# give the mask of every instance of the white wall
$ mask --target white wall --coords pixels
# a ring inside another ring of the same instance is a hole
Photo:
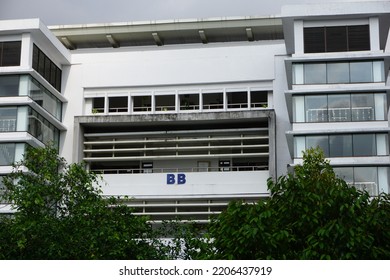
[[[202,196],[222,196],[227,195],[232,196],[236,195],[240,196],[247,195],[263,195],[268,194],[266,182],[269,176],[269,171],[244,171],[240,172],[202,172],[182,173],[186,175],[186,184],[167,184],[167,174],[163,173],[151,174],[111,174],[103,175],[103,191],[105,195],[126,195],[130,197],[143,198],[156,198],[171,197],[180,198]],[[171,173],[176,175],[178,173]]]
[[[183,45],[177,46],[127,47],[115,49],[85,49],[72,52],[71,60],[72,66],[63,68],[64,95],[69,102],[64,106],[64,115],[63,122],[68,131],[62,134],[62,141],[61,154],[70,162],[76,160],[73,155],[74,147],[74,116],[84,115],[84,103],[83,92],[102,89],[107,90],[118,88],[132,88],[141,90],[145,87],[157,89],[161,87],[167,90],[171,87],[183,86],[206,85],[222,83],[226,86],[228,84],[232,86],[239,83],[242,88],[246,83],[249,88],[255,81],[271,82],[275,77],[274,64],[274,55],[285,53],[285,46],[283,41],[265,41],[263,42],[253,42]]]

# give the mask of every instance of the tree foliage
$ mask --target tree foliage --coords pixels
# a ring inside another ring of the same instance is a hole
[[[302,166],[295,166],[294,173],[279,177],[277,180],[268,179],[268,187],[271,195],[269,199],[261,200],[255,204],[247,204],[240,202],[231,203],[226,211],[221,214],[211,225],[208,231],[208,241],[212,243],[212,249],[202,250],[196,254],[194,258],[229,259],[390,259],[390,197],[386,194],[381,194],[377,197],[370,197],[368,193],[357,190],[336,176],[329,162],[325,160],[322,151],[315,149],[310,149],[304,154]]]
[[[146,222],[146,218],[132,215],[132,210],[115,198],[104,198],[100,191],[98,176],[85,170],[82,164],[67,164],[64,159],[58,156],[56,149],[50,147],[43,149],[29,149],[25,155],[25,159],[15,165],[14,172],[3,179],[6,187],[4,198],[13,203],[16,212],[9,218],[1,218],[0,223],[0,259],[157,259],[161,257],[158,244],[154,247],[151,227]]]

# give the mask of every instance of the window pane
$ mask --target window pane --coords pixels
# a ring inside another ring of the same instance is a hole
[[[294,96],[293,99],[293,122],[305,122],[305,96]]]
[[[159,96],[155,96],[155,100],[156,104],[155,103],[156,109],[156,111],[173,111],[176,109],[175,104],[175,95],[161,95]]]
[[[148,111],[150,112],[152,108],[151,107],[151,96],[134,96],[133,99],[133,111],[136,112]]]
[[[355,121],[369,121],[374,119],[374,95],[372,94],[352,94],[351,96],[352,110],[352,120]]]
[[[19,76],[17,75],[9,75],[11,76],[6,75],[2,76],[0,74],[0,97],[14,96],[18,96],[19,94]]]
[[[354,156],[372,156],[377,154],[376,151],[376,147],[375,134],[355,134],[357,135],[353,135],[353,150]]]
[[[109,112],[117,113],[120,112],[127,112],[128,110],[128,97],[126,96],[122,96],[124,97],[109,97]]]
[[[0,132],[7,132],[16,131],[17,113],[17,108],[15,107],[0,107]]]
[[[377,177],[378,179],[377,172],[377,168],[375,167],[355,167],[354,170],[354,185],[359,189],[364,189],[368,191],[372,190],[375,192],[378,186]]]
[[[209,93],[203,94],[203,109],[206,110],[219,109],[223,109],[223,94],[222,92],[220,93]]]
[[[294,154],[296,158],[302,158],[303,154],[303,153],[305,150],[305,145],[306,147],[305,141],[305,137],[303,136],[296,136],[298,137],[294,137],[294,143],[295,149]]]
[[[326,83],[326,64],[324,63],[320,64],[316,63],[318,64],[305,64],[304,67],[304,74],[305,84],[322,84]]]
[[[328,97],[329,117],[329,121],[332,122],[338,122],[351,121],[350,99],[350,95],[346,95],[329,95]]]
[[[351,77],[350,78],[352,83],[367,82],[371,82],[373,81],[373,77],[372,62],[370,61],[368,62],[351,62],[350,65],[350,73]]]
[[[248,92],[244,91],[242,92],[228,92],[227,94],[228,104],[228,108],[238,108],[236,109],[248,108]]]
[[[335,27],[326,27],[326,51],[329,52],[338,52],[347,51],[347,30],[345,26],[339,26]]]
[[[306,149],[319,147],[320,148],[323,150],[325,156],[328,157],[329,155],[329,151],[328,136],[307,136],[306,139]]]
[[[385,93],[374,94],[375,106],[375,120],[387,120],[387,97]]]
[[[11,165],[14,163],[15,149],[15,144],[11,143],[12,144],[6,143],[0,143],[0,166]]]
[[[325,28],[323,27],[316,27],[312,28],[304,28],[304,52],[307,53],[320,53],[325,52]]]
[[[104,113],[105,102],[105,98],[103,97],[96,97],[98,98],[93,98],[92,104],[93,102],[92,109],[92,113]]]
[[[349,63],[331,63],[327,64],[327,71],[328,83],[349,83]]]
[[[327,98],[327,96],[308,96],[305,96],[306,118],[306,122],[327,122],[328,120]]]
[[[268,103],[268,92],[266,91],[251,91],[250,93],[251,103],[251,107],[254,108],[262,108],[267,107]]]
[[[180,103],[180,110],[199,110],[199,94],[185,94],[183,95],[179,95]]]
[[[348,183],[352,183],[354,179],[353,176],[353,168],[351,167],[336,167],[335,166],[334,171],[339,178],[342,179]]]
[[[359,25],[355,26],[348,26],[348,39],[349,51],[357,51],[370,50],[370,40],[369,25]]]
[[[19,41],[17,42],[4,42],[3,45],[2,59],[0,61],[2,61],[2,65],[0,65],[1,66],[18,66],[20,65],[21,55],[21,42]]]
[[[352,136],[350,135],[331,135],[330,137],[329,135],[330,151],[330,157],[348,157],[352,156]]]

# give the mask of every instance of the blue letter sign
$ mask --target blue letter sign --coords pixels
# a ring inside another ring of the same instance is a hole
[[[182,185],[186,183],[186,175],[182,173],[178,173],[180,174],[177,174],[177,181],[175,174],[167,174],[167,181],[166,181],[168,185],[173,185],[175,184]]]

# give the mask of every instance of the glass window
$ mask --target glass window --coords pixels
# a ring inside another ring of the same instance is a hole
[[[105,98],[103,97],[97,97],[92,99],[92,113],[104,113],[105,102]]]
[[[219,93],[209,93],[203,94],[203,109],[206,110],[219,109],[223,109],[223,93],[221,92]]]
[[[326,64],[324,63],[314,63],[310,64],[305,64],[304,67],[304,78],[305,84],[325,84],[327,80],[326,75]]]
[[[329,137],[330,151],[330,157],[351,157],[352,155],[352,135],[330,135]]]
[[[378,94],[374,94],[375,106],[375,120],[387,120],[387,95],[384,93],[376,93]]]
[[[352,120],[355,121],[368,121],[373,120],[375,116],[374,109],[374,95],[372,94],[352,94],[351,96],[352,112]]]
[[[17,75],[0,75],[0,97],[18,96],[19,94],[19,76]]]
[[[0,143],[0,166],[4,166],[11,165],[14,163],[15,157],[15,143]]]
[[[127,96],[124,96],[120,97],[109,97],[109,102],[108,100],[109,106],[109,112],[111,113],[128,112],[128,98]]]
[[[49,58],[34,44],[33,50],[33,54],[32,65],[34,70],[35,70],[59,92],[61,91],[61,78],[62,72]]]
[[[373,72],[372,61],[362,61],[358,62],[351,62],[350,65],[350,77],[351,83],[355,83],[372,82],[373,80]]]
[[[295,63],[292,65],[293,77],[293,84],[298,85],[304,84],[305,83],[304,78],[304,64],[300,63]]]
[[[304,52],[307,53],[320,53],[325,52],[325,28],[323,27],[310,27],[308,28],[304,28]]]
[[[305,97],[306,119],[307,122],[327,122],[328,120],[327,96],[325,95],[322,96],[318,95],[312,95],[314,96],[307,95]]]
[[[380,156],[385,155],[389,155],[388,146],[389,146],[388,139],[388,134],[376,134],[376,141],[377,155]]]
[[[307,117],[305,120],[305,96],[293,96],[293,122],[305,122],[307,120],[309,123],[309,119]]]
[[[155,96],[155,101],[156,111],[173,111],[176,109],[175,104],[175,95],[159,95]]]
[[[349,63],[328,63],[327,66],[327,73],[328,83],[349,83]]]
[[[326,27],[326,51],[329,52],[340,52],[347,51],[348,49],[347,34],[347,30],[346,26],[334,26],[330,27]]]
[[[268,103],[268,92],[266,91],[251,91],[250,94],[251,104],[251,108],[263,108],[267,107]]]
[[[369,25],[358,25],[354,26],[348,26],[348,43],[349,51],[355,51],[370,50],[370,38]]]
[[[376,143],[375,134],[356,134],[354,135],[353,136],[353,150],[354,156],[372,156],[377,154],[376,149]]]
[[[0,42],[0,66],[6,67],[7,66],[20,66],[21,56],[21,43],[20,41],[16,41],[14,42]]]
[[[16,131],[17,115],[17,108],[15,107],[0,107],[0,132],[7,132]]]
[[[50,144],[51,142],[54,146],[58,146],[59,142],[59,130],[39,114],[35,111],[33,109],[29,108],[28,125],[28,132],[40,141],[45,144]]]
[[[377,168],[375,167],[355,167],[354,170],[354,183],[355,187],[362,190],[367,190],[369,193],[373,194],[377,194],[378,185],[378,181]]]
[[[149,112],[152,110],[151,103],[151,96],[133,96],[133,111],[136,112]]]
[[[322,136],[307,136],[306,139],[306,149],[319,147],[320,148],[323,150],[325,157],[329,157],[329,149],[328,136],[324,135],[326,136],[320,135]]]
[[[31,77],[27,75],[28,79],[29,87],[28,94],[36,103],[42,107],[51,114],[58,119],[61,120],[62,109],[62,105],[61,101],[57,98],[44,87],[37,81]],[[22,78],[26,77],[27,76],[22,76]]]
[[[227,98],[228,108],[235,108],[237,109],[248,108],[248,93],[247,91],[244,91],[240,92],[228,92],[227,94]]]
[[[349,183],[353,183],[354,179],[353,173],[353,168],[351,167],[336,167],[335,166],[334,171],[338,177],[342,179],[346,182]]]
[[[302,158],[303,156],[303,150],[304,152],[306,148],[305,137],[306,136],[297,136],[295,137],[294,138],[294,143],[295,149],[294,153],[296,158]]]
[[[180,103],[180,110],[199,110],[199,94],[181,94],[183,95],[179,95]]]
[[[341,94],[339,95],[329,95],[328,97],[329,117],[329,121],[332,122],[340,122],[351,121],[351,114],[350,95],[348,94]]]

